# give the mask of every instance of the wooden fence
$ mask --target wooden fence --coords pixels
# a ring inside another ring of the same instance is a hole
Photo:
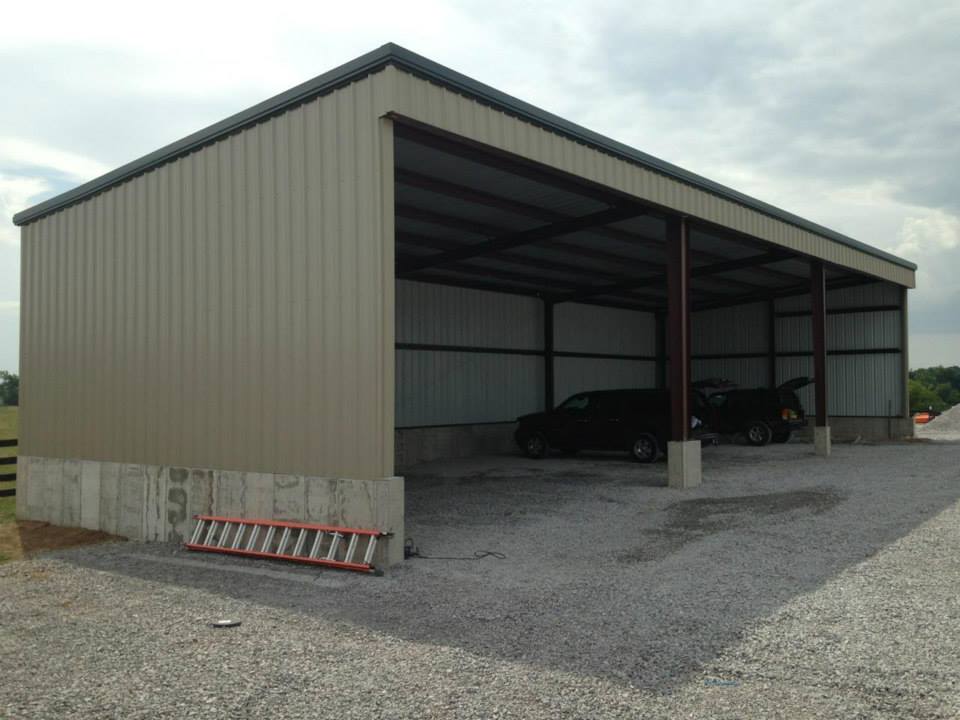
[[[0,458],[0,482],[9,481],[15,481],[17,476],[16,469],[17,458],[15,454],[13,457],[4,457]],[[18,439],[5,439],[0,441],[0,448],[7,447],[18,447]],[[16,492],[15,488],[0,489],[0,497],[14,496]],[[13,466],[13,472],[6,472],[7,466]]]

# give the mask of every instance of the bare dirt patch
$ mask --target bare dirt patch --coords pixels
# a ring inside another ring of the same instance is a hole
[[[102,532],[76,528],[70,528],[55,526],[45,522],[27,521],[19,521],[0,525],[0,562],[20,559],[45,551],[63,549],[98,543],[122,540],[125,539]]]

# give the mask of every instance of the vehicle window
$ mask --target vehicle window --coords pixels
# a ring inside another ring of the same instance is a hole
[[[593,405],[592,409],[601,415],[613,418],[621,416],[621,400],[620,396],[613,394],[607,395],[599,395]]]
[[[718,393],[710,396],[707,401],[710,406],[717,408],[724,407],[727,403],[727,395],[723,393]]]
[[[569,398],[560,405],[558,409],[567,411],[576,410],[578,411],[587,409],[590,404],[590,396],[586,394],[579,394]]]

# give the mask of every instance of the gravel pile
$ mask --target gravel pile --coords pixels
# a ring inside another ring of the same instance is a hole
[[[664,465],[641,466],[613,458],[531,460],[500,458],[430,464],[408,479],[408,532],[424,554],[470,557],[476,549],[503,552],[506,560],[410,560],[380,578],[183,552],[173,546],[126,544],[97,546],[0,566],[0,717],[432,718],[853,717],[955,718],[960,702],[960,471],[956,445],[908,444],[837,445],[832,459],[815,458],[806,444],[760,448],[726,446],[704,450],[705,485],[694,491],[663,489]],[[241,626],[215,630],[208,623],[223,618],[238,619]]]
[[[917,425],[916,436],[935,440],[960,441],[960,404],[951,408],[924,425]]]

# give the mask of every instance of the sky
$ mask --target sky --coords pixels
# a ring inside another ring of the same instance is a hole
[[[18,367],[19,231],[10,221],[13,214],[391,41],[584,126],[918,264],[917,289],[910,293],[911,367],[960,363],[960,95],[960,2],[950,1],[844,3],[794,0],[788,2],[595,0],[581,3],[514,2],[263,3],[127,2],[13,3],[6,6],[0,26],[0,364],[0,370]]]

